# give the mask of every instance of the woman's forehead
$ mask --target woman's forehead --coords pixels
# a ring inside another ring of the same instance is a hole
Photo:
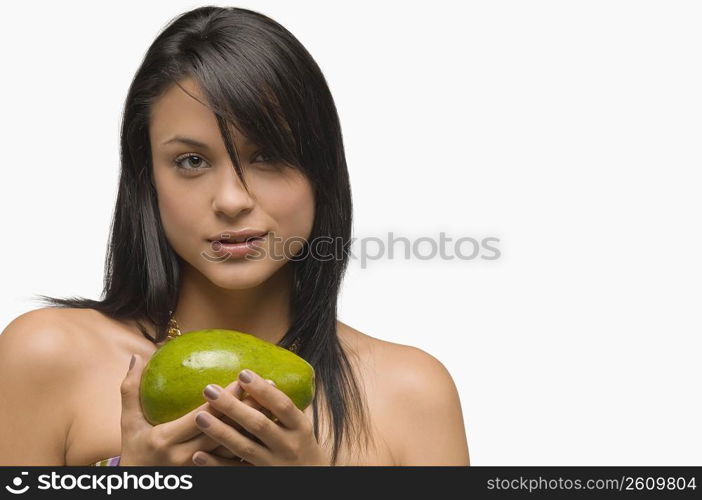
[[[216,147],[224,147],[215,113],[210,108],[187,93],[197,88],[196,84],[190,83],[185,87],[188,92],[183,91],[178,85],[173,85],[154,103],[150,117],[150,136],[153,144],[161,147],[188,144],[206,149]],[[251,147],[255,146],[252,140],[242,132],[236,122],[230,125],[231,136],[237,147]],[[194,95],[202,101],[201,94]]]

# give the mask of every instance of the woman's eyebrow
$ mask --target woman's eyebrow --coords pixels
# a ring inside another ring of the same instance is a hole
[[[182,143],[188,145],[195,147],[199,147],[205,149],[210,149],[208,145],[202,142],[188,137],[179,136],[175,136],[162,143],[165,145],[176,142]]]
[[[192,138],[181,136],[174,136],[161,144],[165,145],[176,142],[182,143],[188,145],[195,147],[199,147],[205,149],[210,150],[210,147],[205,143]],[[247,137],[244,141],[245,144],[250,145],[254,144]]]

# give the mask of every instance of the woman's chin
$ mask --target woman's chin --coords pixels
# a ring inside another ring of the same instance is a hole
[[[250,289],[258,286],[266,280],[268,276],[264,276],[257,273],[244,273],[233,271],[230,274],[224,271],[217,273],[216,271],[213,273],[208,273],[204,275],[217,287],[228,290],[241,290]]]

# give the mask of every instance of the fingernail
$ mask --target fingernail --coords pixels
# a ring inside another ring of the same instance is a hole
[[[196,422],[199,426],[204,428],[209,427],[209,423],[208,418],[205,413],[201,412],[196,415]]]
[[[273,386],[276,386],[276,384],[273,380],[269,379],[266,379],[266,383],[267,382]]]
[[[213,384],[208,384],[210,385],[207,385],[204,391],[205,396],[209,399],[217,399],[220,393],[221,389],[217,386]]]
[[[135,361],[135,355],[133,354],[131,358],[128,371],[129,371],[133,368]]]
[[[239,373],[239,378],[242,382],[247,383],[251,382],[253,378],[252,374],[247,368]]]
[[[200,454],[196,454],[193,458],[193,462],[196,464],[200,465],[204,465],[206,462],[204,455]]]

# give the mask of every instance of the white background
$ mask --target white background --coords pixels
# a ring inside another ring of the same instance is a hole
[[[308,49],[325,74],[340,112],[355,205],[354,236],[401,236],[498,237],[499,260],[375,260],[364,267],[352,260],[341,298],[340,319],[369,335],[423,349],[445,363],[459,389],[473,465],[702,465],[701,351],[702,253],[700,178],[702,118],[702,9],[697,1],[580,1],[404,2],[289,2],[253,1],[230,4],[263,12],[287,27]],[[0,209],[2,216],[0,330],[19,314],[37,307],[32,294],[100,297],[104,255],[117,186],[119,122],[128,86],[149,44],[171,18],[200,4],[168,0],[143,2],[11,2],[4,6],[0,44],[3,48]]]

